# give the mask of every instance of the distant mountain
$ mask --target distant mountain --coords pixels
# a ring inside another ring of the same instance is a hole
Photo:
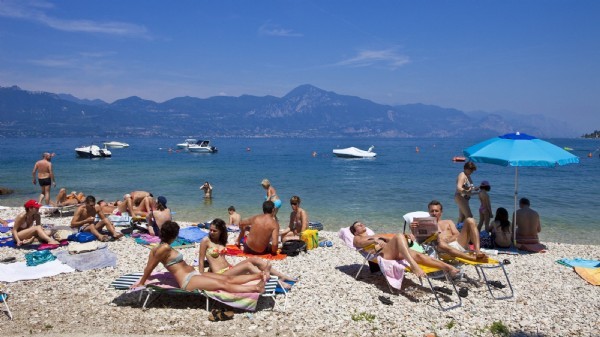
[[[239,97],[217,96],[204,99],[192,97],[178,97],[159,103],[134,96],[118,100],[110,104],[100,100],[83,100],[68,94],[25,91],[16,86],[0,88],[0,137],[40,136],[80,136],[105,138],[121,136],[170,136],[197,135],[205,137],[223,136],[250,137],[383,137],[394,138],[417,137],[474,137],[493,136],[518,130],[541,137],[575,136],[566,129],[564,124],[538,116],[532,117],[507,113],[465,112],[456,109],[420,104],[399,105],[395,106],[379,104],[359,97],[342,95],[306,84],[294,89],[283,97],[243,95]]]

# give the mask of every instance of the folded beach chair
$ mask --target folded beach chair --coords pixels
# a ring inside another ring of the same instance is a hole
[[[259,296],[272,298],[274,303],[273,311],[278,304],[275,300],[277,284],[283,289],[284,300],[283,311],[287,310],[287,291],[283,287],[277,276],[271,276],[271,278],[265,285],[265,290],[262,294],[252,293],[230,293],[223,291],[207,291],[201,290],[187,291],[180,288],[170,272],[154,273],[149,279],[149,283],[142,287],[131,289],[132,292],[139,291],[139,296],[138,300],[140,303],[144,299],[142,306],[144,310],[148,308],[148,305],[164,294],[195,294],[204,296],[206,299],[206,311],[210,310],[210,301],[211,299],[229,306],[233,308],[249,311],[255,311],[257,306]],[[142,277],[143,272],[122,275],[108,286],[116,289],[127,290]],[[151,297],[155,294],[159,295],[150,301]]]
[[[512,298],[514,294],[514,292],[507,273],[503,263],[490,258],[485,262],[478,262],[450,256],[446,254],[440,254],[437,249],[437,235],[433,234],[422,242],[418,242],[424,247],[424,250],[430,255],[448,262],[456,261],[464,265],[473,265],[478,275],[478,279],[484,281],[490,294],[493,298],[498,300]],[[498,283],[488,280],[488,275],[486,275],[485,271],[491,269],[496,269],[501,268],[510,291],[510,294],[502,296],[503,295],[496,296],[491,286]],[[412,222],[414,218],[424,217],[428,217],[430,213],[418,211],[405,214],[403,217],[405,221],[404,230],[406,230],[406,226]]]
[[[12,313],[9,306],[8,305],[7,301],[8,297],[8,292],[5,290],[1,288],[0,289],[0,303],[3,303],[6,309],[8,317],[12,320],[13,318]]]
[[[356,280],[366,264],[376,264],[380,269],[387,283],[390,292],[395,293],[394,289],[400,290],[404,275],[404,271],[410,272],[411,270],[408,264],[403,260],[399,261],[383,259],[375,249],[375,243],[366,247],[358,249],[353,246],[352,241],[347,239],[348,235],[352,235],[347,227],[340,230],[340,237],[346,244],[350,248],[360,253],[363,257],[363,261],[355,277]],[[440,269],[421,265],[418,266],[426,273],[426,278],[430,289],[434,295],[437,302],[442,311],[445,311],[462,306],[462,299],[458,294],[458,290],[454,282],[447,273]],[[435,278],[440,272],[449,281],[452,286],[457,297],[457,301],[449,306],[445,307],[443,305],[438,292],[431,281],[431,278]],[[423,285],[422,279],[419,278],[420,284]]]

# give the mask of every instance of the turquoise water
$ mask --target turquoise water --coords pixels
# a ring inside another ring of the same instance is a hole
[[[43,151],[56,152],[53,164],[58,185],[52,191],[53,198],[60,187],[95,195],[97,199],[114,200],[133,190],[144,190],[167,197],[169,207],[176,212],[175,220],[201,222],[217,217],[227,218],[227,207],[233,204],[244,217],[260,213],[265,194],[259,183],[264,178],[270,179],[284,203],[279,214],[280,219],[287,220],[291,210],[288,201],[293,194],[302,197],[302,205],[309,213],[310,219],[322,222],[327,230],[335,230],[360,218],[378,231],[397,231],[403,227],[402,215],[410,211],[425,210],[430,199],[438,199],[444,204],[444,216],[456,220],[457,209],[453,201],[455,179],[464,163],[452,163],[451,158],[482,139],[246,139],[221,138],[211,140],[219,149],[218,154],[197,154],[167,151],[186,137],[165,139],[127,138],[117,140],[130,143],[129,149],[112,149],[113,157],[109,159],[80,159],[75,156],[74,147],[91,143],[90,139],[63,138],[49,139],[2,139],[0,146],[0,185],[14,189],[14,194],[0,197],[0,206],[21,206],[28,198],[37,198],[40,188],[31,184],[31,170]],[[596,180],[600,172],[599,141],[580,139],[551,139],[557,146],[574,148],[573,153],[581,157],[581,164],[552,168],[519,168],[519,197],[528,197],[542,217],[542,239],[556,242],[598,244],[600,240],[600,221],[595,213],[600,207],[600,194]],[[492,186],[490,193],[493,208],[504,207],[512,212],[516,169],[480,163],[473,177],[476,183],[488,179]],[[342,159],[331,156],[331,149],[352,146],[366,149],[373,144],[378,155],[376,159]],[[214,186],[214,198],[209,202],[205,201],[199,187],[206,179]],[[476,197],[471,200],[471,209],[477,210],[480,201]],[[593,152],[593,158],[587,158],[588,152]]]

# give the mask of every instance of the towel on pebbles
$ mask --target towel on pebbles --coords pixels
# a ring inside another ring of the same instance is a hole
[[[55,253],[58,260],[76,270],[81,271],[104,268],[107,267],[116,267],[117,263],[117,256],[105,246],[94,251],[78,254],[71,254],[67,251],[62,251]]]

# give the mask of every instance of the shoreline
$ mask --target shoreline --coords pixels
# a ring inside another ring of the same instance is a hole
[[[523,255],[500,255],[499,259],[508,259],[512,262],[506,268],[516,295],[509,300],[492,300],[485,287],[466,283],[470,293],[463,301],[462,307],[445,312],[439,311],[433,295],[411,273],[405,277],[402,295],[390,294],[382,274],[371,274],[366,267],[357,279],[353,279],[363,260],[360,255],[344,245],[335,232],[321,231],[319,235],[333,242],[333,247],[314,249],[305,254],[273,262],[273,266],[301,279],[289,294],[287,312],[271,311],[272,302],[266,298],[260,298],[257,313],[236,312],[234,320],[223,322],[209,322],[204,298],[192,295],[163,295],[149,306],[149,310],[142,311],[136,295],[106,288],[114,279],[123,274],[143,270],[149,250],[128,238],[108,243],[108,248],[118,256],[117,267],[70,273],[35,280],[3,283],[11,294],[8,301],[14,316],[13,322],[3,315],[1,330],[7,336],[47,334],[78,336],[91,333],[115,336],[153,334],[220,336],[272,335],[287,336],[306,336],[318,334],[362,336],[391,335],[422,336],[429,332],[441,336],[492,336],[490,325],[498,321],[508,328],[512,336],[547,335],[595,335],[598,331],[593,322],[600,322],[600,287],[589,285],[571,269],[553,262],[562,257],[596,259],[600,254],[600,246],[547,243],[548,253]],[[25,250],[0,247],[0,260],[13,255],[19,262],[24,261]],[[68,225],[71,215],[60,218],[41,217],[43,223],[52,222],[55,226]],[[192,263],[198,249],[180,249],[187,263]],[[0,210],[0,217],[5,218],[21,209]],[[390,297],[394,305],[388,306],[379,301],[378,296]],[[473,267],[465,267],[466,274],[472,278],[478,277]],[[433,280],[434,286],[449,286],[448,283]],[[239,257],[226,257],[230,262],[241,261]],[[281,305],[283,299],[280,294],[275,300]],[[191,224],[181,221],[182,226]]]

